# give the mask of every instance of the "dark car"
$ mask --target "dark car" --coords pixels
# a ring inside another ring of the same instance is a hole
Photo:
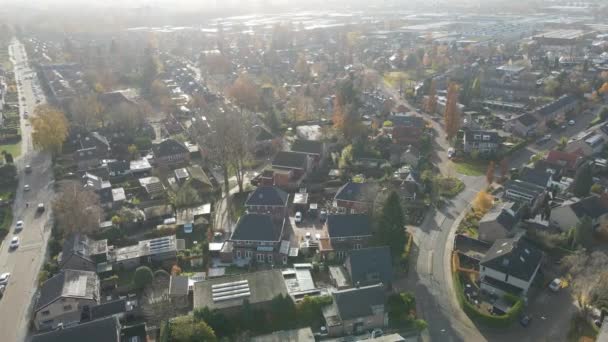
[[[531,317],[527,315],[522,315],[519,320],[520,324],[524,327],[527,327],[531,322]]]

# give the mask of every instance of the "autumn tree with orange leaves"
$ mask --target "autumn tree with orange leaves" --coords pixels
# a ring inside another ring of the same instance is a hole
[[[243,109],[247,109],[252,111],[255,110],[259,103],[259,93],[257,85],[245,74],[241,74],[235,81],[227,90],[228,95],[235,103],[240,109],[242,114]]]
[[[444,119],[445,129],[447,134],[447,138],[450,139],[454,138],[460,128],[460,114],[457,101],[458,97],[459,88],[458,84],[451,82],[448,88],[446,105],[444,115]]]
[[[427,100],[425,104],[425,111],[430,114],[432,114],[435,112],[437,103],[436,87],[435,80],[431,80]]]

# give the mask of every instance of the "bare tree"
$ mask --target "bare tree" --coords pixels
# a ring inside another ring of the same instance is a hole
[[[58,195],[52,203],[53,213],[58,225],[66,234],[75,233],[86,233],[98,228],[102,212],[98,195],[91,189],[86,188],[78,182],[73,181],[69,181],[61,184],[60,190]]]
[[[150,324],[156,326],[160,326],[160,324],[179,314],[176,306],[172,304],[169,295],[169,278],[162,276],[155,276],[155,277],[151,284],[146,287],[143,292],[141,310],[143,315]]]

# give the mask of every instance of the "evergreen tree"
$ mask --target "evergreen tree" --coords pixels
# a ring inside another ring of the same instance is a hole
[[[584,197],[588,195],[593,184],[592,176],[593,176],[591,168],[589,164],[585,164],[576,171],[574,182],[574,187],[573,192],[575,196],[580,197]]]
[[[378,221],[378,226],[376,230],[376,241],[380,244],[389,246],[394,257],[399,257],[402,253],[407,240],[407,236],[405,230],[405,219],[398,194],[393,191],[388,197],[383,207],[380,219]]]
[[[432,114],[435,112],[437,103],[436,88],[435,80],[431,80],[430,86],[429,89],[428,96],[425,108],[425,111],[430,114]]]

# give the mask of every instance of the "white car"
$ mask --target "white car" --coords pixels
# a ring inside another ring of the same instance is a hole
[[[0,285],[6,285],[8,282],[9,276],[10,278],[10,273],[4,273],[0,275]]]
[[[19,247],[20,241],[19,237],[15,236],[11,239],[10,246],[9,244],[10,249],[15,249]]]
[[[549,288],[554,292],[558,292],[561,287],[561,279],[557,278],[556,278],[549,284]]]
[[[301,223],[302,221],[302,213],[300,212],[296,212],[294,219],[295,217],[295,223]]]
[[[27,184],[25,185],[24,186],[24,191],[29,191],[30,190],[30,186],[31,185]]]
[[[16,222],[15,228],[15,232],[21,231],[24,227],[24,224],[22,220],[20,220]]]
[[[575,125],[575,120],[570,120],[569,119],[568,124],[572,126]]]
[[[448,158],[452,158],[453,157],[455,153],[455,149],[452,147],[450,147],[447,152],[447,154]]]

